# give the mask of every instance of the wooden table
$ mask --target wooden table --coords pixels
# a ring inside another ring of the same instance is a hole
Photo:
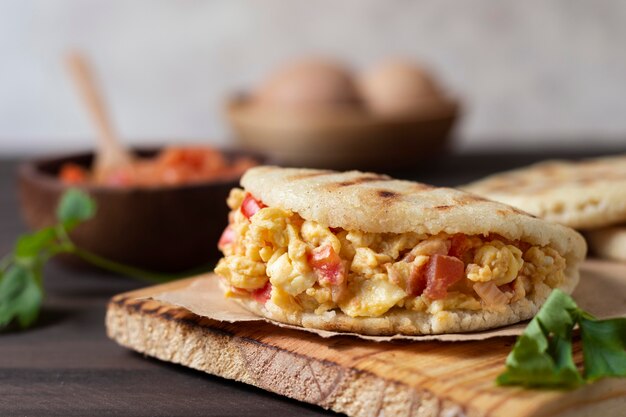
[[[120,347],[106,337],[103,323],[106,304],[111,296],[145,285],[125,278],[92,271],[71,270],[64,266],[54,263],[45,268],[47,295],[41,320],[37,327],[23,332],[0,333],[0,416],[77,416],[96,415],[119,416],[294,416],[334,415],[319,408],[300,403],[248,386],[144,357]],[[520,166],[547,157],[575,157],[580,155],[537,154],[520,155],[471,155],[451,157],[443,161],[402,176],[441,185],[459,184],[499,170]],[[4,160],[0,162],[0,254],[7,253],[18,234],[25,230],[19,219],[14,181],[16,161]]]

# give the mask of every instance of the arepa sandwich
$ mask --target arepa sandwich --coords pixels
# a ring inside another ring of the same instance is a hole
[[[226,295],[256,314],[275,321],[311,328],[376,335],[406,334],[413,335],[476,331],[514,323],[533,317],[555,287],[570,293],[579,281],[578,267],[586,252],[585,240],[572,229],[536,218],[517,209],[457,190],[398,180],[382,175],[354,171],[341,173],[332,171],[282,168],[267,166],[249,169],[242,179],[243,189],[232,189],[227,202],[230,208],[229,223],[218,245],[224,256],[216,267]]]

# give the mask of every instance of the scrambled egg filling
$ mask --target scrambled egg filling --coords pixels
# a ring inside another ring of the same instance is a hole
[[[296,213],[278,208],[261,206],[251,215],[246,215],[241,207],[247,194],[241,189],[233,189],[227,201],[230,208],[230,238],[220,242],[220,248],[224,254],[215,271],[224,278],[230,287],[226,295],[233,297],[255,297],[266,290],[268,301],[289,312],[312,311],[320,314],[337,308],[351,317],[377,317],[394,308],[435,313],[446,310],[461,309],[468,310],[497,309],[530,295],[559,285],[564,280],[565,260],[553,248],[534,246],[518,241],[512,242],[498,236],[462,236],[462,251],[458,250],[457,236],[444,233],[429,235],[413,233],[371,233],[331,228],[302,218]],[[437,256],[453,260],[463,277],[450,281],[445,272],[440,279],[432,261]],[[438,279],[448,280],[443,287]]]

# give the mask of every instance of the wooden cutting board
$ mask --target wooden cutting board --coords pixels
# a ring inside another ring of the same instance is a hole
[[[535,417],[626,416],[626,379],[606,379],[573,391],[547,391],[497,387],[494,383],[496,377],[504,368],[504,362],[515,341],[514,336],[467,342],[399,342],[375,343],[345,336],[325,339],[310,333],[281,328],[264,322],[226,323],[199,317],[184,309],[152,300],[136,298],[187,286],[192,278],[167,284],[118,295],[109,303],[106,320],[108,335],[122,345],[153,357],[256,386],[270,391],[352,416],[446,416]],[[595,273],[610,274],[624,273],[624,269],[604,267],[601,262],[591,266]],[[577,364],[583,362],[581,349],[578,341],[574,348]]]

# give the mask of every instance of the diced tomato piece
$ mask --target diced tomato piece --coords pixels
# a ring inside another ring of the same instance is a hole
[[[241,211],[245,217],[249,219],[260,210],[266,206],[260,201],[256,199],[249,193],[247,193],[242,203],[241,207]]]
[[[413,265],[409,276],[407,280],[406,286],[406,290],[409,295],[413,296],[417,296],[421,295],[424,291],[426,287],[427,283],[426,270],[428,263],[417,266]]]
[[[345,279],[345,268],[338,254],[334,250],[331,245],[324,245],[314,249],[307,254],[308,261],[314,271],[317,273],[319,282],[323,284],[339,285],[343,283]]]
[[[62,181],[67,184],[79,184],[85,182],[87,179],[87,171],[82,167],[76,164],[72,163],[67,163],[62,166],[59,176]]]
[[[522,241],[516,241],[515,244],[520,250],[524,253],[532,247],[532,246],[530,243]]]
[[[459,258],[467,252],[471,247],[471,242],[469,238],[465,234],[461,233],[457,233],[452,236],[450,249],[448,255],[450,256]]]
[[[441,299],[446,297],[448,287],[463,278],[465,274],[465,267],[463,262],[459,259],[455,257],[442,255],[432,255],[426,268],[427,284],[423,294],[432,299]]]
[[[218,248],[221,249],[226,245],[231,243],[234,241],[235,237],[235,232],[231,226],[232,225],[228,225],[224,230],[219,240],[218,244]]]
[[[251,294],[252,297],[258,302],[264,304],[270,299],[271,295],[272,286],[270,282],[268,281],[265,285],[264,287],[254,290]]]

